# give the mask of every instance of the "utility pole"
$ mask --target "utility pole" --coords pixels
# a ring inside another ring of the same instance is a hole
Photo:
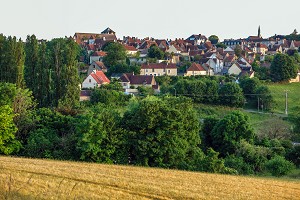
[[[285,114],[288,115],[288,90],[285,90]]]

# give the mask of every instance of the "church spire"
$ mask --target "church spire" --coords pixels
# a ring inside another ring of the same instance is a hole
[[[261,31],[260,26],[259,24],[258,31],[258,37],[261,38]]]

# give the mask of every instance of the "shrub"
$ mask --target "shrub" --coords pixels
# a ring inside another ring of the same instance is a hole
[[[289,161],[287,161],[284,157],[280,156],[276,156],[270,160],[266,162],[265,166],[267,170],[268,171],[274,176],[281,176],[285,175],[289,172],[295,167],[294,164]]]

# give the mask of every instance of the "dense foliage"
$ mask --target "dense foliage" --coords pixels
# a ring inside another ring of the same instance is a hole
[[[298,67],[293,59],[287,55],[283,54],[276,54],[273,61],[272,60],[271,69],[271,76],[273,81],[276,82],[284,81],[288,81],[291,79],[296,77],[298,69]]]

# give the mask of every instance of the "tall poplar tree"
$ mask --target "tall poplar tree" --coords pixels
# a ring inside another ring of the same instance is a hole
[[[37,79],[38,55],[38,47],[39,49],[38,41],[35,35],[30,36],[28,35],[26,40],[25,49],[26,54],[25,65],[25,78],[26,86],[32,91],[35,98],[37,97],[38,85]]]

